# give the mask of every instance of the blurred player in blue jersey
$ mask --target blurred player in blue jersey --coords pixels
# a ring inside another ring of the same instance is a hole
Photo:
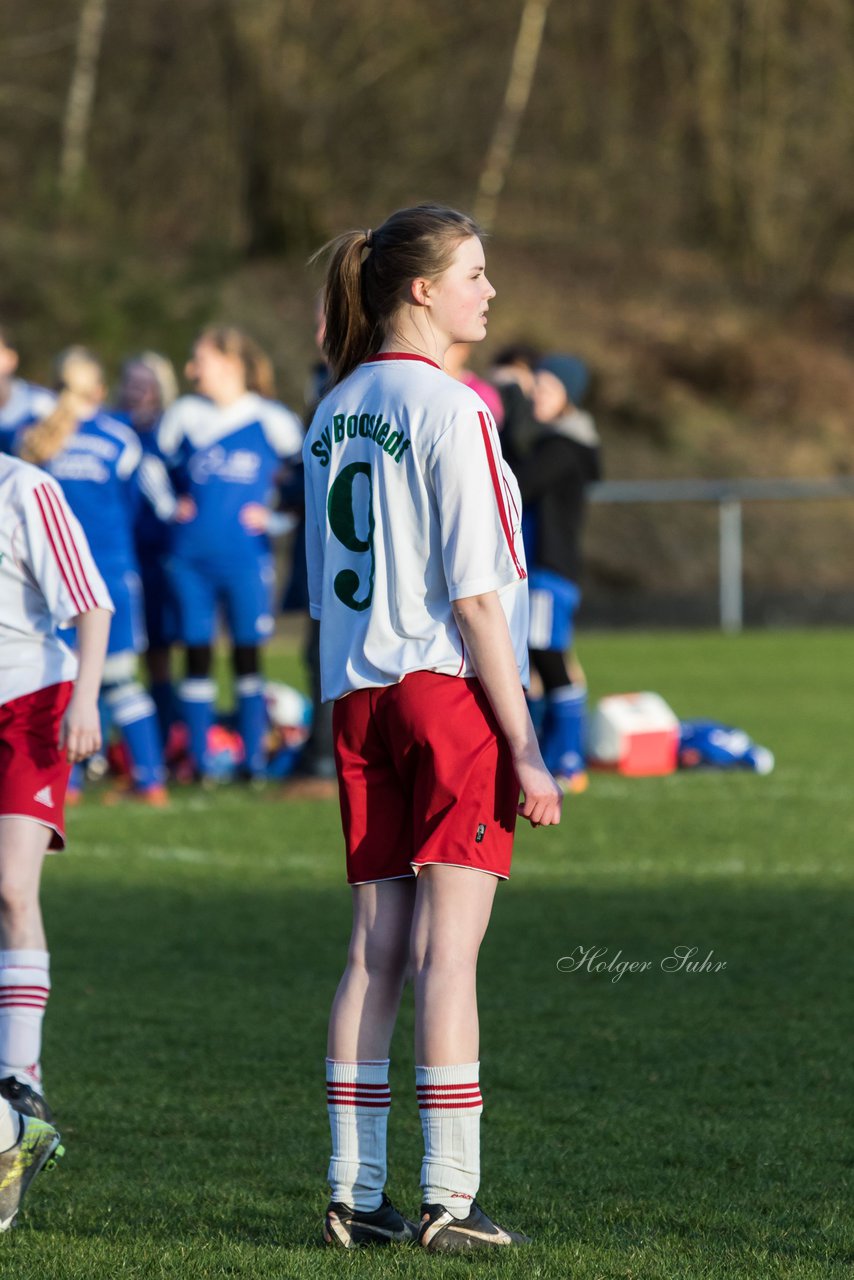
[[[134,533],[142,584],[148,647],[145,656],[151,695],[156,707],[162,740],[166,741],[171,724],[177,715],[170,671],[170,649],[179,639],[177,609],[166,568],[172,537],[170,522],[161,518],[152,502],[139,503]],[[167,358],[157,352],[146,351],[128,358],[123,364],[116,398],[115,415],[135,430],[146,457],[160,457],[157,445],[157,428],[164,412],[178,397],[178,384],[173,366]]]
[[[233,644],[233,666],[236,683],[238,727],[246,751],[245,771],[250,780],[265,774],[264,737],[266,723],[259,650],[272,631],[273,561],[269,542],[270,502],[281,463],[299,453],[304,432],[297,416],[274,400],[272,366],[264,353],[249,337],[233,327],[205,329],[196,342],[186,371],[199,394],[181,397],[166,413],[158,431],[158,445],[171,470],[180,498],[169,569],[178,608],[181,637],[187,647],[186,677],[179,690],[196,770],[202,778],[211,773],[206,755],[207,734],[213,718],[215,690],[211,669],[218,608],[223,610]]]
[[[109,717],[120,730],[131,758],[133,783],[138,797],[151,805],[165,804],[161,743],[153,701],[136,679],[137,657],[146,647],[139,572],[133,536],[135,510],[143,491],[165,518],[175,510],[175,500],[162,462],[150,468],[141,466],[143,455],[136,433],[101,409],[106,393],[103,367],[94,356],[83,348],[71,348],[59,357],[56,368],[59,397],[53,411],[39,423],[17,434],[14,452],[44,468],[58,481],[70,506],[84,530],[94,558],[115,604],[102,690]]]
[[[53,408],[56,398],[54,394],[45,388],[27,382],[15,376],[19,362],[19,353],[9,330],[0,326],[0,453],[11,453],[15,435],[21,429],[45,417]]]

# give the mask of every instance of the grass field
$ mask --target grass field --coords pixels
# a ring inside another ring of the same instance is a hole
[[[275,1280],[337,1276],[542,1277],[578,1280],[718,1280],[849,1276],[854,1265],[851,1017],[852,833],[850,726],[854,675],[854,635],[820,632],[745,635],[587,635],[581,648],[594,694],[630,688],[656,688],[683,714],[730,719],[776,751],[778,768],[769,778],[712,774],[632,781],[598,775],[587,794],[569,804],[560,830],[519,832],[513,880],[501,889],[481,962],[484,1204],[497,1218],[536,1237],[529,1251],[442,1261],[405,1250],[347,1256],[318,1248],[328,1142],[323,1083],[324,1022],[344,955],[350,911],[334,804],[283,805],[270,794],[177,792],[170,812],[106,810],[92,797],[72,815],[69,852],[48,864],[43,891],[55,973],[44,1048],[47,1082],[68,1146],[63,1166],[36,1186],[18,1229],[0,1241],[0,1277],[16,1280],[99,1280],[116,1277],[240,1277]],[[417,1213],[420,1132],[413,1087],[410,1002],[407,997],[393,1052],[389,1190],[402,1207]],[[635,974],[560,973],[556,962],[582,945],[653,965]],[[659,963],[680,945],[727,964],[719,972],[662,972]],[[297,679],[296,657],[280,650],[270,659],[276,675]]]

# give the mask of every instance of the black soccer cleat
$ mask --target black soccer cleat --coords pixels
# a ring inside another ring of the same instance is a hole
[[[371,1245],[407,1244],[414,1241],[418,1232],[417,1226],[402,1215],[392,1204],[387,1195],[383,1194],[382,1202],[377,1210],[369,1212],[359,1211],[340,1202],[331,1202],[327,1209],[324,1224],[323,1235],[325,1244],[349,1249]]]
[[[14,1110],[21,1114],[30,1116],[51,1123],[53,1119],[52,1111],[43,1095],[29,1085],[22,1082],[13,1076],[0,1080],[0,1096],[6,1099]]]
[[[430,1252],[452,1252],[500,1246],[526,1245],[531,1243],[530,1237],[501,1227],[490,1219],[476,1201],[472,1201],[470,1212],[464,1220],[455,1219],[445,1206],[439,1204],[423,1205],[417,1243]]]

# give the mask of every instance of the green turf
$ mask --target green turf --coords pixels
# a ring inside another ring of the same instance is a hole
[[[535,1236],[530,1251],[449,1261],[404,1251],[347,1256],[318,1248],[328,1142],[322,1073],[326,1014],[345,950],[349,908],[334,804],[288,805],[233,789],[211,796],[190,789],[177,793],[171,813],[105,810],[92,798],[71,816],[71,850],[46,868],[44,895],[55,982],[46,1031],[46,1077],[69,1147],[63,1166],[37,1183],[20,1227],[0,1242],[0,1276],[11,1280],[194,1277],[473,1276],[640,1280],[850,1276],[854,1264],[851,1021],[854,982],[847,953],[852,921],[850,711],[854,689],[854,641],[848,633],[586,636],[581,649],[594,694],[636,688],[658,689],[680,713],[730,719],[776,751],[779,768],[768,778],[706,774],[645,781],[596,776],[588,794],[569,803],[561,829],[520,833],[512,882],[501,889],[482,957],[483,1201],[498,1218]],[[393,1051],[390,1191],[409,1212],[417,1211],[420,1135],[412,1088],[411,1006],[407,997]],[[614,983],[607,974],[558,972],[557,961],[581,944],[653,965]],[[727,963],[719,973],[663,973],[658,962],[680,944]],[[271,665],[293,679],[296,659],[280,652]]]

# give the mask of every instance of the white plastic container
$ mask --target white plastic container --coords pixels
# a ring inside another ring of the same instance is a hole
[[[587,740],[587,759],[591,767],[615,771],[626,776],[654,776],[670,774],[677,769],[679,738],[679,720],[661,696],[652,691],[607,696],[599,701],[589,722]]]

